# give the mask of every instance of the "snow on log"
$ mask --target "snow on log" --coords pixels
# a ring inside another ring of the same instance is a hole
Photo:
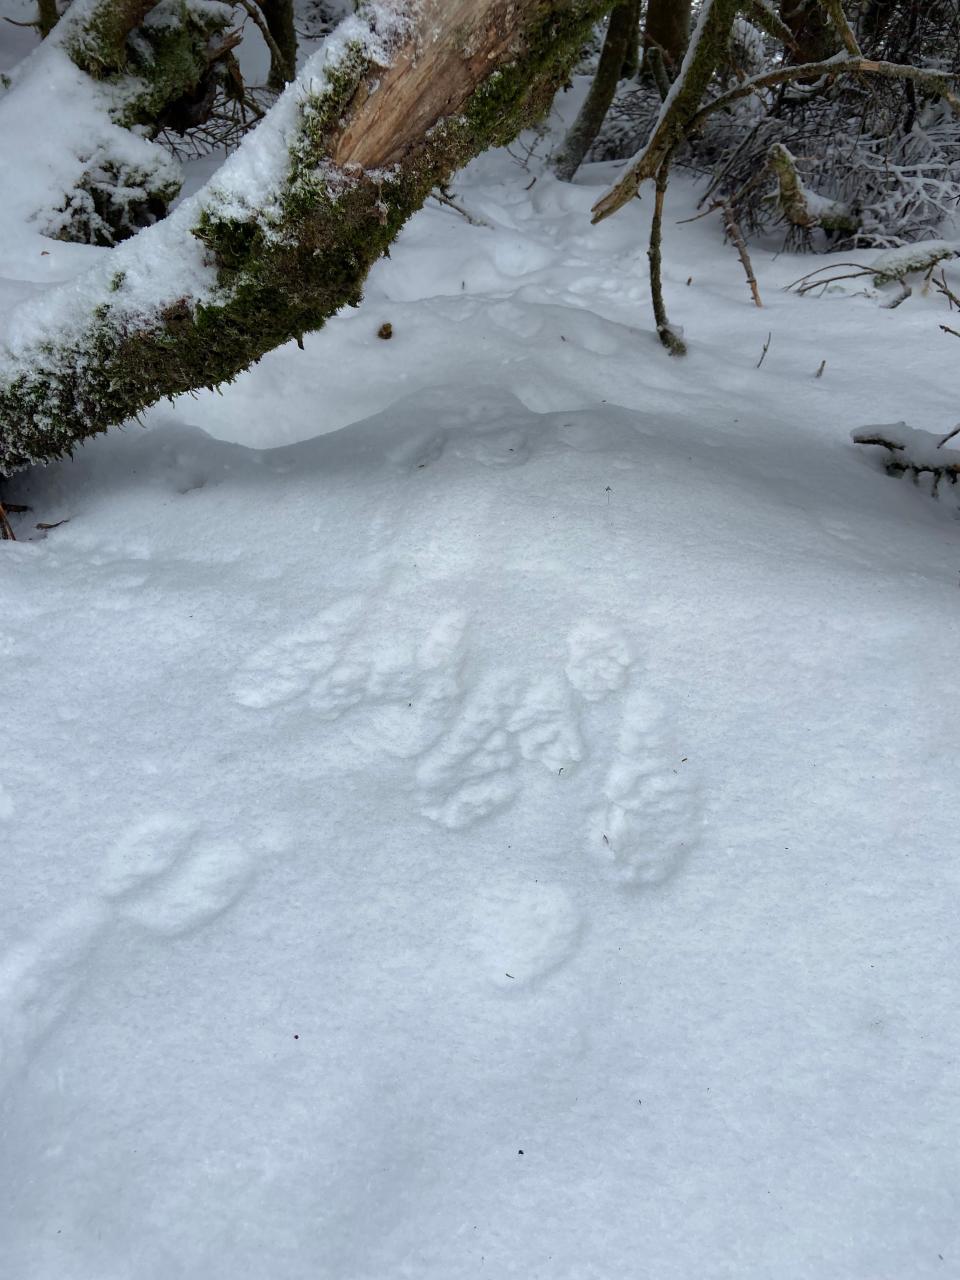
[[[904,422],[866,426],[852,431],[851,438],[855,444],[883,448],[886,452],[884,466],[889,475],[909,474],[916,484],[922,474],[931,476],[931,493],[936,497],[941,481],[945,479],[954,486],[960,476],[960,451],[943,447],[960,433],[960,425],[940,438],[932,433],[910,427]]]
[[[163,397],[226,381],[267,351],[322,324],[344,305],[358,303],[366,274],[433,189],[479,151],[505,142],[548,108],[607,0],[369,0],[328,38],[262,122],[201,192],[179,206],[170,217],[117,247],[89,274],[14,311],[0,354],[0,472],[67,454],[84,438],[121,422]]]

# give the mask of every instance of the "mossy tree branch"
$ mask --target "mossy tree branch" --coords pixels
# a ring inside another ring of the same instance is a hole
[[[742,9],[743,14],[751,24],[772,37],[780,41],[788,48],[792,48],[796,45],[793,31],[771,7],[765,0],[747,0]]]
[[[768,164],[778,182],[778,206],[785,219],[793,225],[805,229],[819,227],[835,233],[852,234],[858,230],[859,220],[848,205],[838,201],[830,200],[809,191],[800,177],[794,156],[783,143],[774,143],[768,151]]]
[[[842,0],[820,0],[821,6],[825,12],[834,30],[848,53],[852,56],[861,56],[861,51],[857,39],[848,21],[843,8]]]
[[[397,1],[390,11],[406,17],[388,41],[377,31],[385,6],[362,7],[349,30],[370,32],[345,43],[331,65],[322,50],[307,62],[299,80],[242,146],[226,174],[165,221],[118,247],[89,278],[20,311],[17,345],[0,352],[0,473],[70,453],[83,439],[137,414],[162,397],[224,382],[278,344],[320,326],[340,308],[358,302],[367,272],[430,193],[476,153],[506,142],[547,108],[609,0],[421,0],[411,5]],[[231,174],[244,173],[243,148],[254,148],[268,175],[252,190],[248,178],[231,185]],[[269,164],[264,147],[286,147],[287,163]],[[155,283],[145,264],[166,262]]]
[[[68,124],[61,131],[51,115],[51,152],[56,158],[45,165],[35,189],[38,206],[32,211],[43,233],[63,239],[110,246],[164,215],[181,188],[181,172],[168,151],[151,142],[164,127],[181,132],[208,117],[222,74],[222,60],[241,36],[232,29],[233,6],[200,0],[100,0],[74,0],[33,56],[25,60],[0,102],[0,124],[5,165],[15,173],[21,161],[17,149],[31,146],[32,134],[19,128],[24,98],[30,111],[52,77],[72,80],[71,92],[78,116],[85,121],[82,133]]]
[[[594,206],[593,221],[598,222],[614,213],[635,196],[641,183],[657,174],[665,158],[684,136],[717,67],[726,53],[731,27],[743,0],[705,0],[699,21],[676,82],[662,108],[657,122],[645,147],[620,181]]]
[[[761,90],[794,81],[846,74],[867,74],[889,79],[905,79],[918,84],[934,96],[942,97],[956,114],[960,114],[960,98],[956,92],[956,76],[903,64],[870,59],[863,56],[852,57],[840,54],[821,62],[800,64],[777,68],[745,80],[734,88],[705,104],[691,119],[688,126],[688,132],[693,132],[700,127],[709,115]]]
[[[635,39],[638,28],[639,14],[637,0],[621,0],[611,14],[597,69],[587,96],[554,163],[556,174],[564,181],[572,180],[600,131],[615,94],[624,66],[630,54],[631,40]]]
[[[658,337],[671,356],[686,356],[687,347],[680,335],[670,324],[663,297],[662,286],[662,221],[672,152],[667,152],[656,175],[655,198],[648,251],[651,297]]]
[[[141,25],[150,10],[156,7],[158,0],[95,0],[85,5],[77,5],[70,16],[71,30],[66,42],[67,51],[78,67],[96,79],[124,70],[127,63],[127,40],[132,31]]]

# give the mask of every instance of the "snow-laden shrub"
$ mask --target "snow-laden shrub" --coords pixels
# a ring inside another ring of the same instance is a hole
[[[52,238],[109,247],[162,218],[181,187],[181,168],[169,154],[154,147],[142,162],[128,160],[106,147],[99,147],[91,155],[78,157],[82,170],[61,206],[47,215],[44,232]]]
[[[730,201],[737,219],[746,233],[783,235],[791,248],[893,247],[953,232],[960,209],[960,119],[947,104],[910,80],[844,75],[766,88],[707,118],[702,131],[678,151],[673,161],[709,174],[708,195]],[[858,32],[865,52],[871,56],[940,73],[960,74],[960,6],[956,0],[935,0],[930,5],[903,4],[866,7]],[[623,83],[590,158],[623,158],[639,151],[652,129],[661,103],[653,84]],[[726,65],[719,69],[710,93],[719,93],[763,68],[774,69],[785,61],[784,45],[740,18],[734,26]],[[769,158],[785,151],[793,158],[797,178],[811,205],[850,211],[851,218],[829,228],[793,223],[787,215]],[[871,27],[867,10],[883,9],[883,21]]]

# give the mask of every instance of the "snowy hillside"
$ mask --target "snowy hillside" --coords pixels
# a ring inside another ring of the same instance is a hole
[[[764,309],[759,311],[714,218],[689,223],[697,193],[680,177],[671,188],[664,246],[668,310],[691,346],[683,362],[659,348],[649,310],[645,254],[650,198],[592,229],[588,209],[617,170],[593,165],[570,187],[502,152],[481,158],[454,186],[480,227],[436,203],[417,216],[371,279],[364,304],[214,394],[185,399],[84,448],[74,462],[15,478],[6,496],[29,506],[0,555],[3,757],[0,773],[0,1241],[9,1280],[621,1280],[919,1280],[960,1275],[956,984],[960,863],[950,799],[957,756],[958,530],[953,493],[936,502],[849,443],[851,428],[884,421],[945,433],[956,419],[957,340],[939,330],[947,304],[920,291],[895,311],[851,287],[801,298],[782,287],[819,262],[753,249]],[[4,305],[30,292],[38,264],[4,262]],[[42,271],[67,279],[82,251],[51,244]]]

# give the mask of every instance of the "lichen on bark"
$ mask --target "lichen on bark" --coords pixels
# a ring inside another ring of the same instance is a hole
[[[636,40],[639,20],[638,0],[621,0],[611,14],[598,65],[587,96],[579,113],[554,161],[556,175],[566,182],[572,180],[599,133],[615,95],[624,67],[630,56],[631,42]]]
[[[782,216],[792,225],[805,230],[819,227],[827,231],[840,234],[853,234],[858,230],[859,220],[848,205],[822,196],[806,187],[798,171],[795,158],[783,143],[774,143],[769,149],[767,162],[778,183],[777,203]]]

